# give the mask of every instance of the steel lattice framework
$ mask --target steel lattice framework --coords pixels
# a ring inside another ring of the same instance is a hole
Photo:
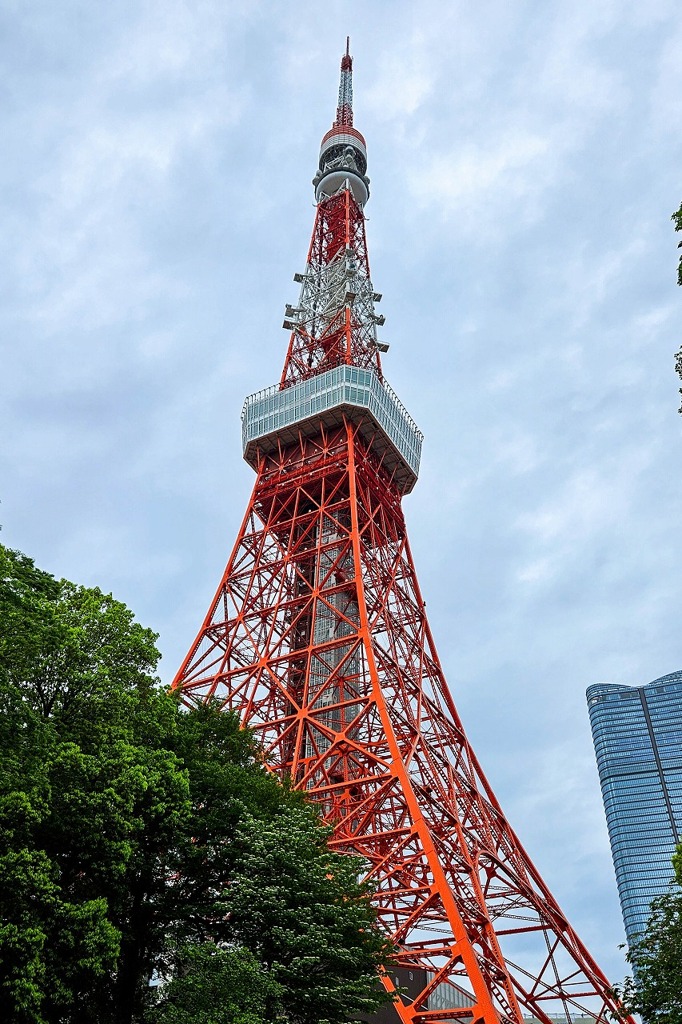
[[[280,384],[284,387],[340,363],[374,368],[381,374],[380,358],[376,336],[376,324],[383,324],[383,318],[374,313],[375,294],[371,285],[365,231],[365,222],[350,189],[344,189],[318,204],[305,273],[300,275],[302,286],[297,307],[287,306],[285,326],[293,328]]]
[[[606,979],[569,924],[505,818],[469,744],[446,683],[429,628],[406,533],[400,497],[414,485],[421,436],[382,378],[376,316],[366,248],[363,205],[368,195],[364,139],[352,126],[351,57],[345,52],[337,120],[324,138],[316,183],[317,213],[298,305],[287,307],[284,325],[292,333],[279,387],[247,400],[244,413],[246,457],[258,472],[253,494],[226,569],[201,630],[174,682],[188,705],[217,697],[259,736],[268,765],[308,793],[334,828],[333,847],[362,856],[377,893],[374,899],[380,924],[398,945],[397,964],[425,971],[423,990],[411,999],[401,996],[395,1006],[404,1023],[459,1019],[520,1024],[524,1012],[547,1024],[556,1024],[556,1015],[586,1016],[605,1024],[617,1009]],[[387,391],[385,407],[362,402],[362,382]],[[339,385],[330,369],[349,366]]]

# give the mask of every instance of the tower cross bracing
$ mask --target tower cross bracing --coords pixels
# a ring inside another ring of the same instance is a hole
[[[422,990],[398,997],[395,1008],[404,1024],[465,1020],[490,1024],[519,1024],[525,1014],[547,1024],[584,1018],[606,1024],[616,1007],[607,980],[568,922],[504,815],[468,741],[438,659],[410,551],[401,501],[417,482],[422,435],[384,378],[381,357],[388,347],[376,333],[384,322],[370,273],[363,211],[369,197],[366,141],[352,124],[352,59],[348,47],[342,59],[337,119],[323,138],[315,177],[316,217],[305,269],[294,276],[301,289],[296,305],[287,305],[283,324],[290,338],[279,384],[246,399],[242,416],[243,451],[257,478],[235,545],[207,616],[175,680],[187,705],[217,698],[257,734],[269,766],[308,794],[333,828],[333,848],[362,856],[374,888],[377,920],[396,945],[395,966],[420,972]],[[396,988],[390,970],[381,980],[390,991]]]

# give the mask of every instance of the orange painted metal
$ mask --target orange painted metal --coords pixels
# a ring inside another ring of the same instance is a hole
[[[398,965],[426,971],[426,985],[413,1001],[401,997],[395,1007],[405,1024],[425,1024],[429,1021],[521,1022],[524,1015],[555,1024],[557,1015],[586,1016],[605,1024],[616,1009],[607,980],[576,935],[505,818],[469,744],[438,660],[408,543],[399,488],[386,468],[368,430],[343,414],[333,423],[321,416],[317,434],[301,433],[260,452],[254,489],[237,540],[204,623],[173,684],[189,706],[216,697],[257,734],[269,767],[307,793],[333,828],[333,847],[365,858],[379,923],[396,944]],[[376,341],[346,295],[318,321],[309,320],[292,332],[279,391],[343,363],[373,369],[382,380]],[[347,187],[319,202],[306,273],[322,275],[341,259],[351,259],[370,279],[363,213]],[[390,973],[383,983],[393,990]]]
[[[381,925],[400,947],[399,963],[428,969],[430,982],[412,1006],[397,1004],[404,1022],[471,1017],[489,1023],[520,1020],[522,1011],[550,1024],[548,1014],[566,1010],[605,1022],[613,1003],[606,980],[569,925],[506,820],[472,752],[448,690],[432,640],[406,534],[399,496],[354,424],[332,429],[262,459],[247,514],[208,617],[176,680],[188,705],[216,696],[258,734],[269,766],[307,792],[334,826],[334,847],[363,856],[376,889],[375,904]],[[445,980],[472,992],[470,1006],[428,1010],[429,998]]]

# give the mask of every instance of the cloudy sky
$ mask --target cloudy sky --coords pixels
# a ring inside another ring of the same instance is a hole
[[[426,435],[420,483],[405,501],[409,532],[436,639],[464,724],[508,816],[578,932],[609,975],[621,978],[623,935],[583,693],[591,682],[642,683],[682,667],[681,418],[672,357],[681,340],[676,240],[669,216],[681,201],[682,13],[678,0],[481,0],[279,2],[272,0],[125,2],[0,0],[2,114],[0,304],[0,485],[2,538],[55,574],[111,590],[160,634],[163,680],[170,680],[198,629],[233,542],[254,478],[240,455],[240,410],[244,396],[277,380],[284,356],[283,305],[298,296],[291,275],[303,265],[313,219],[312,179],[320,138],[334,117],[339,59],[349,32],[355,61],[355,122],[367,138],[372,186],[368,230],[374,285],[384,296],[387,377]]]

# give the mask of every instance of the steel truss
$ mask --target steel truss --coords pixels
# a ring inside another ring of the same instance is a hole
[[[176,680],[188,705],[216,696],[258,734],[268,766],[307,792],[334,826],[334,847],[363,856],[376,891],[374,900],[380,923],[399,948],[398,963],[428,970],[428,984],[412,1004],[397,1003],[402,1020],[420,1022],[472,1017],[487,1024],[521,1021],[522,1011],[550,1024],[549,1013],[591,1017],[605,1024],[615,1007],[606,979],[571,928],[505,818],[468,743],[438,661],[416,577],[397,491],[354,424],[348,422],[263,457],[244,522],[209,614]],[[469,1007],[429,1009],[429,998],[447,981],[473,992]]]
[[[375,303],[380,297],[374,291],[371,283],[365,231],[365,218],[350,189],[344,188],[318,204],[315,223],[305,272],[295,277],[302,282],[298,306],[287,306],[284,326],[291,330],[289,346],[280,384],[285,387],[342,363],[375,369],[381,378],[381,364],[376,331],[377,324],[383,324],[384,318],[375,314]]]
[[[400,451],[387,458],[392,442],[368,413],[326,410],[317,424],[310,418],[249,441],[249,462],[257,468],[257,479],[234,549],[201,630],[173,684],[189,706],[216,697],[258,735],[268,766],[308,794],[333,826],[333,847],[364,857],[380,924],[397,946],[396,964],[421,970],[425,986],[413,999],[401,996],[395,1005],[404,1024],[465,1020],[483,1024],[520,1024],[524,1013],[545,1024],[584,1016],[605,1024],[619,1011],[605,978],[569,924],[505,818],[467,740],[435,651],[406,535],[400,497],[417,472],[397,473]],[[284,324],[291,336],[279,388],[285,389],[342,363],[375,370],[383,382],[376,328],[384,319],[375,315],[363,213],[348,180],[332,195],[321,194],[306,266],[297,307],[287,306]],[[336,123],[323,139],[319,184],[343,179],[344,170],[364,175],[364,140],[352,127],[352,60],[346,49]],[[389,973],[381,978],[388,990],[395,988]],[[354,182],[359,196],[368,191]]]

